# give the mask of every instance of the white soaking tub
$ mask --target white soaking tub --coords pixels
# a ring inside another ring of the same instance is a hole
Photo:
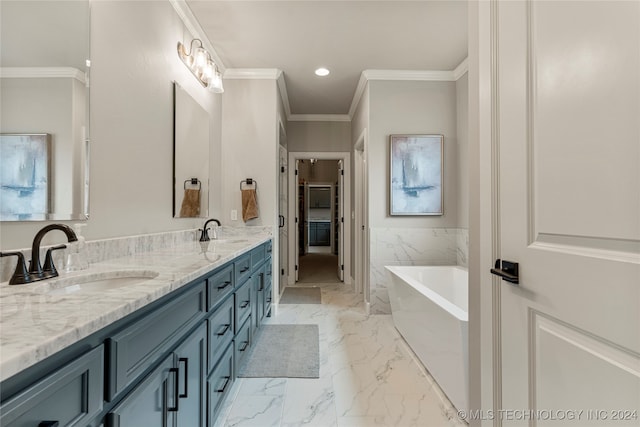
[[[468,410],[468,273],[466,269],[456,266],[385,266],[391,277],[391,283],[388,290],[394,324],[405,340],[423,363],[452,403],[459,410]]]

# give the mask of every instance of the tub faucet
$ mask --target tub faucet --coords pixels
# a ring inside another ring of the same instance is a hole
[[[67,248],[65,244],[52,247],[48,249],[45,258],[44,269],[40,262],[40,245],[43,238],[49,231],[56,230],[63,231],[66,235],[69,243],[77,241],[77,236],[71,228],[63,224],[51,224],[42,228],[35,236],[32,245],[32,258],[27,272],[24,255],[20,252],[8,252],[0,253],[0,257],[9,256],[17,256],[18,260],[15,271],[9,282],[10,285],[16,285],[29,283],[58,276],[53,260],[52,252],[56,250]]]
[[[214,240],[218,238],[217,233],[217,228],[221,226],[221,225],[220,221],[214,218],[207,220],[204,224],[203,228],[198,230],[202,232],[199,241],[203,242],[211,240],[210,239],[208,233],[209,228],[207,228],[207,225],[211,222],[216,222],[218,227],[214,227],[212,237]]]

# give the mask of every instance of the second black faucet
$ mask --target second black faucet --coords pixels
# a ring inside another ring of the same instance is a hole
[[[220,221],[214,218],[210,219],[208,219],[204,224],[203,228],[198,230],[202,232],[199,241],[203,242],[205,241],[209,241],[210,239],[208,232],[209,229],[207,227],[210,222],[216,222],[218,227],[222,226],[221,225]],[[217,228],[213,228],[213,239],[217,239]]]

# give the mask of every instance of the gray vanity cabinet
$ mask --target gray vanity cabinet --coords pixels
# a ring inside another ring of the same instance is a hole
[[[206,325],[202,324],[166,358],[137,386],[113,409],[107,418],[111,427],[130,427],[149,426],[206,427],[206,409],[202,404],[205,399],[206,355]]]
[[[135,381],[157,361],[182,339],[186,333],[203,319],[205,314],[205,289],[204,282],[200,282],[193,288],[183,293],[161,307],[112,336],[107,341],[109,350],[110,372],[106,396],[108,401]]]
[[[248,280],[235,291],[235,333],[237,334],[244,323],[251,314],[253,306],[254,294],[251,278]]]
[[[254,285],[255,289],[256,299],[255,297],[254,319],[254,324],[255,328],[259,328],[261,324],[265,314],[264,309],[265,309],[264,304],[266,289],[266,272],[264,264],[256,273],[256,280]]]
[[[208,425],[213,426],[225,399],[228,394],[235,379],[234,366],[234,344],[233,342],[228,345],[213,371],[207,379],[207,395],[206,405],[208,412]]]
[[[54,423],[58,422],[60,426],[83,426],[90,425],[91,420],[103,409],[103,361],[104,355],[103,346],[99,346],[54,372],[23,391],[0,407],[0,425],[7,427],[36,427],[48,422]]]
[[[271,294],[271,242],[253,249],[171,294],[108,326],[77,343],[65,353],[57,355],[67,363],[61,366],[53,359],[48,359],[44,375],[31,373],[23,371],[13,387],[19,390],[0,403],[0,425],[10,427],[38,427],[57,422],[59,426],[97,427],[203,427],[212,426],[235,379],[237,369],[243,364],[256,336],[255,332],[270,308]],[[92,349],[73,359],[71,355],[85,346]]]
[[[176,386],[177,382],[177,373],[174,369],[174,357],[172,353],[152,372],[107,415],[107,423],[108,427],[136,427],[145,426],[172,427],[176,426],[174,410],[177,402]]]
[[[175,365],[177,369],[178,383],[178,410],[176,414],[178,427],[206,427],[206,408],[203,403],[206,397],[207,353],[207,331],[206,324],[202,323],[175,351]]]
[[[207,321],[208,337],[208,372],[212,371],[223,353],[232,341],[234,337],[234,298],[232,296],[221,303],[210,316]]]

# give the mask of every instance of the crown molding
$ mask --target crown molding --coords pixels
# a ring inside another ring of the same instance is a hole
[[[70,67],[2,67],[0,70],[0,78],[70,78],[78,80],[82,83],[86,83],[86,76],[84,72],[76,68]]]
[[[453,71],[405,70],[364,70],[362,73],[367,80],[400,81],[454,81]]]
[[[278,80],[283,73],[281,70],[275,68],[271,69],[266,68],[264,69],[247,69],[233,68],[231,69],[227,69],[224,74],[224,79],[267,79]]]
[[[226,70],[226,67],[218,55],[203,29],[187,4],[185,0],[169,0],[169,1],[187,29],[192,36],[201,40],[205,48],[209,53],[221,73],[224,74]],[[191,41],[183,41],[184,45]]]
[[[464,74],[468,72],[468,56],[453,70],[453,74],[456,81],[461,78]]]
[[[288,117],[288,121],[298,121],[321,122],[348,122],[352,120],[352,116],[345,114],[290,114]]]
[[[348,116],[352,119],[359,104],[368,82],[364,72],[361,75],[352,100],[348,114]]]
[[[289,120],[289,118],[292,115],[289,101],[287,89],[286,84],[284,77],[284,72],[281,72],[277,80],[277,83],[284,109],[285,110],[286,120]]]
[[[424,71],[402,70],[364,70],[361,75],[349,109],[348,116],[352,119],[366,87],[368,81],[373,80],[400,81],[456,81],[464,75],[468,70],[468,58],[465,58],[454,70],[448,71]]]

